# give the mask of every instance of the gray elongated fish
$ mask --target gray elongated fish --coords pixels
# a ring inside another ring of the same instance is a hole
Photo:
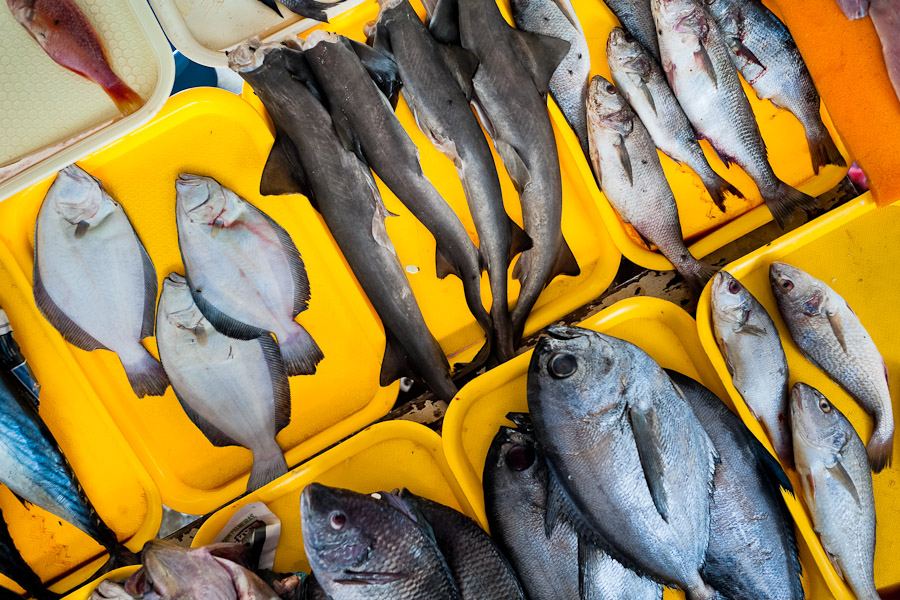
[[[473,520],[456,510],[416,495],[403,488],[398,497],[422,515],[430,528],[458,586],[462,600],[525,600],[525,595],[514,571],[506,558],[489,535]]]
[[[735,0],[707,0],[706,5],[722,32],[731,52],[733,62],[760,98],[771,100],[777,107],[789,110],[801,123],[805,129],[814,172],[818,173],[823,166],[830,164],[847,166],[821,117],[819,94],[797,46],[787,27],[762,2]]]
[[[329,22],[325,10],[342,2],[344,0],[333,0],[325,2],[321,2],[316,0],[280,0],[280,2],[292,12],[303,17],[310,18],[323,22]],[[258,0],[262,3],[276,12],[279,16],[283,16],[275,0]]]
[[[846,390],[874,420],[874,430],[867,446],[868,455],[873,471],[877,473],[891,463],[894,437],[894,419],[889,387],[889,377],[885,361],[857,316],[842,297],[826,284],[798,268],[781,262],[773,262],[770,266],[770,281],[781,315],[788,327],[792,338],[804,355]]]
[[[804,593],[800,578],[801,570],[795,536],[793,519],[783,499],[781,488],[793,494],[792,487],[783,469],[733,412],[713,393],[697,382],[679,373],[669,371],[670,378],[679,388],[719,454],[721,462],[716,469],[711,507],[710,539],[706,562],[701,572],[705,580],[726,600],[767,599],[803,600]]]
[[[734,384],[753,415],[765,429],[782,464],[789,466],[793,464],[788,400],[789,384],[789,370],[778,330],[766,310],[750,292],[728,272],[720,271],[713,280],[711,291],[712,318],[714,335]]]
[[[514,29],[504,19],[496,3],[479,0],[437,0],[429,26],[434,37],[443,43],[459,43],[480,61],[473,80],[473,104],[520,196],[525,230],[532,242],[532,247],[521,254],[512,274],[521,284],[519,296],[511,316],[516,337],[521,337],[526,320],[544,287],[558,274],[576,275],[581,271],[561,231],[562,203],[562,186],[558,152],[546,104],[546,96],[550,78],[569,49],[569,43],[560,39]]]
[[[43,201],[37,220],[34,239],[35,255],[33,275],[35,301],[41,312],[69,343],[83,350],[107,349],[117,353],[136,396],[163,395],[168,384],[162,365],[140,344],[142,339],[152,335],[157,289],[156,273],[151,260],[121,206],[106,193],[100,181],[74,164],[60,171]]]
[[[712,599],[714,592],[700,574],[709,542],[710,506],[713,477],[718,457],[711,441],[678,390],[658,364],[642,350],[629,342],[585,329],[555,326],[537,343],[528,372],[528,400],[537,440],[544,451],[563,515],[578,522],[579,535],[595,543],[623,565],[658,582],[681,587],[689,600]]]
[[[663,170],[654,144],[646,128],[611,83],[598,75],[591,80],[588,102],[588,115],[591,162],[602,190],[624,222],[632,225],[649,245],[654,243],[694,290],[700,291],[716,269],[694,258],[684,243],[676,202]]]
[[[663,69],[679,102],[699,135],[709,141],[724,162],[737,164],[753,179],[777,223],[783,228],[793,212],[816,208],[816,200],[778,179],[768,162],[767,151],[749,102],[743,90],[732,60],[726,39],[707,10],[696,0],[652,0],[653,13],[658,32]]]
[[[725,211],[725,194],[740,196],[740,192],[715,172],[709,164],[698,142],[693,128],[667,82],[658,64],[643,46],[626,31],[617,27],[612,30],[607,42],[607,57],[613,82],[643,123],[657,147],[675,161],[686,164],[699,176],[717,207]]]
[[[554,600],[558,598],[579,598],[578,537],[569,521],[558,520],[548,532],[546,515],[550,505],[548,498],[549,475],[543,459],[539,454],[527,415],[511,415],[510,418],[516,423],[517,428],[502,426],[495,436],[488,451],[483,473],[486,512],[492,536],[513,565],[529,600]]]
[[[588,149],[586,106],[588,85],[591,69],[589,48],[583,30],[570,0],[514,0],[511,4],[515,24],[519,29],[562,39],[570,43],[570,48],[549,80],[549,91],[558,104],[570,126],[577,135],[583,150],[587,155]]]
[[[157,314],[157,341],[160,358],[177,397],[188,416],[213,445],[219,446],[238,445],[250,449],[253,454],[253,465],[246,490],[252,491],[287,473],[287,464],[274,436],[290,422],[290,391],[283,361],[277,343],[268,333],[253,340],[239,340],[219,333],[203,315],[193,300],[187,281],[180,274],[172,273],[164,281]]]
[[[490,338],[492,321],[482,305],[480,282],[481,262],[478,250],[459,219],[421,169],[418,150],[396,117],[388,100],[379,89],[356,52],[376,53],[372,48],[355,46],[345,37],[317,30],[309,36],[304,44],[304,52],[331,109],[332,118],[342,140],[348,140],[346,147],[357,152],[398,198],[434,236],[437,244],[436,271],[440,279],[451,273],[460,276],[468,308]],[[382,53],[382,57],[374,59],[388,64],[393,61]]]
[[[245,340],[271,333],[276,336],[288,375],[312,374],[324,356],[318,345],[304,328],[293,319],[307,309],[310,298],[310,286],[301,257],[289,234],[266,214],[210,177],[181,174],[176,183],[176,220],[179,244],[188,283],[198,308],[214,327],[227,336]]]
[[[663,600],[663,586],[639,575],[621,564],[595,545],[583,540],[579,544],[580,588],[580,600]]]
[[[604,0],[606,4],[619,20],[623,27],[647,50],[656,62],[660,62],[660,53],[658,37],[651,6],[651,0]]]
[[[378,599],[391,600],[458,600],[462,598],[449,568],[433,538],[415,514],[405,513],[393,503],[368,495],[312,483],[303,490],[300,502],[304,548],[317,580],[332,600]]]
[[[31,596],[39,600],[57,600],[61,595],[48,591],[39,577],[22,557],[11,536],[6,522],[0,513],[0,573],[12,580],[24,589]],[[18,600],[20,596],[10,593],[12,599]],[[0,591],[5,591],[1,587]]]
[[[794,438],[795,460],[800,477],[806,502],[827,555],[840,576],[847,582],[859,600],[876,600],[880,598],[874,583],[874,559],[876,540],[876,518],[871,474],[869,469],[865,447],[851,424],[842,413],[817,390],[803,383],[796,383],[791,392],[792,425]]]
[[[276,126],[276,140],[262,176],[260,191],[264,194],[304,193],[320,213],[365,293],[382,321],[386,334],[385,358],[382,364],[381,381],[383,386],[403,375],[411,373],[420,379],[440,398],[451,401],[457,390],[449,375],[449,364],[441,348],[428,329],[386,230],[384,221],[389,214],[383,204],[372,174],[363,162],[338,141],[329,113],[320,102],[321,97],[303,52],[275,45],[258,46],[256,42],[247,41],[230,54],[230,66],[253,87]]]
[[[469,106],[469,101],[453,74],[461,62],[454,59],[459,49],[451,50],[435,41],[407,0],[396,0],[382,3],[375,31],[375,47],[391,52],[403,82],[403,95],[414,114],[418,126],[437,148],[451,159],[456,166],[478,234],[480,256],[487,269],[492,297],[490,313],[493,329],[491,349],[501,363],[514,357],[514,348],[518,340],[514,339],[508,305],[507,270],[513,255],[527,246],[524,232],[509,218],[504,210],[501,187],[491,151],[482,129]]]

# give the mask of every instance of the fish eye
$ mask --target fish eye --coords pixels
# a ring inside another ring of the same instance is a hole
[[[611,84],[607,84],[606,88],[605,88],[607,93],[609,94],[613,94],[616,92],[616,88]]]
[[[789,280],[784,280],[781,284],[782,288],[787,291],[791,291],[794,287],[794,283]]]
[[[553,378],[560,379],[568,378],[576,372],[577,368],[577,360],[575,356],[571,354],[563,352],[559,352],[550,357],[548,364],[548,371]]]
[[[331,527],[335,530],[339,531],[345,527],[347,520],[346,514],[340,511],[333,511],[329,516],[329,523]]]
[[[741,287],[739,283],[735,280],[731,280],[728,285],[728,291],[733,294],[736,294],[740,292]]]
[[[831,407],[830,403],[826,400],[823,399],[819,401],[819,407],[822,412],[826,414],[830,413],[831,411]]]
[[[533,447],[526,445],[514,445],[507,453],[505,459],[506,465],[510,470],[518,472],[526,470],[534,464],[536,456]]]
[[[626,31],[624,34],[624,40],[629,43],[633,41],[634,39],[630,32]]]

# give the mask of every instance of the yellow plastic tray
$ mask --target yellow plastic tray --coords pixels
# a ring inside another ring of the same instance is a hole
[[[447,412],[443,432],[444,446],[448,461],[482,524],[487,526],[482,483],[483,466],[492,440],[501,425],[512,425],[505,417],[508,412],[527,412],[526,385],[527,371],[531,357],[531,351],[475,379],[464,388]],[[705,354],[699,339],[693,319],[678,306],[660,299],[644,297],[623,300],[579,325],[630,341],[648,352],[662,367],[678,371],[697,380],[722,398],[728,400],[721,382]],[[822,600],[828,597],[825,583],[815,566],[808,536],[800,535],[798,541],[804,574],[803,583],[807,598]],[[683,593],[667,589],[664,594],[665,600],[682,599]]]
[[[555,279],[539,298],[525,326],[525,335],[529,334],[598,297],[611,283],[619,266],[621,255],[612,242],[591,195],[594,183],[577,141],[555,104],[551,102],[550,111],[556,136],[562,170],[563,194],[562,230],[581,268],[581,275],[574,277],[561,276]],[[442,281],[435,277],[435,242],[433,237],[379,180],[378,184],[387,208],[400,216],[387,219],[387,229],[403,264],[417,267],[419,271],[408,276],[429,328],[453,362],[463,362],[472,358],[483,342],[483,334],[466,306],[460,280],[451,276]],[[477,237],[455,166],[422,135],[402,95],[395,113],[418,148],[424,172],[458,215],[473,239]],[[310,30],[325,29],[364,42],[363,26],[378,17],[378,4],[370,0],[352,10],[333,18],[331,22]],[[521,209],[518,196],[499,158],[495,155],[506,211],[517,223],[522,224]],[[245,85],[244,97],[264,115],[265,110],[251,89]],[[482,280],[483,300],[489,305],[490,294],[485,273]],[[519,284],[510,278],[510,303],[518,296]]]
[[[311,286],[310,308],[298,317],[326,355],[314,376],[291,377],[292,423],[277,436],[289,463],[294,465],[365,426],[391,410],[399,386],[379,387],[378,380],[384,345],[383,330],[357,286],[319,218],[307,202],[289,198],[261,198],[258,194],[258,179],[273,139],[259,115],[243,99],[222,90],[199,88],[175,95],[153,122],[80,162],[83,167],[102,180],[108,192],[123,205],[153,261],[160,281],[172,271],[182,271],[174,217],[176,176],[183,171],[212,176],[261,209],[289,231],[304,259]],[[188,419],[170,388],[164,397],[136,399],[116,356],[106,351],[87,352],[66,346],[157,484],[164,503],[180,512],[204,514],[234,499],[244,491],[251,464],[251,452],[239,447],[215,448]],[[31,302],[34,221],[50,183],[49,179],[0,204],[0,242],[10,249],[13,258],[2,262],[21,281],[22,293]],[[62,341],[48,323],[33,311],[23,314],[22,302],[6,307],[12,319]],[[144,345],[156,355],[155,339],[147,338]],[[46,375],[48,385],[56,382],[52,373]]]
[[[791,385],[799,380],[816,387],[847,416],[864,441],[872,432],[872,422],[859,405],[825,374],[802,356],[781,319],[768,279],[768,268],[772,261],[787,262],[824,281],[846,299],[872,337],[886,361],[891,379],[890,388],[896,416],[900,399],[900,339],[897,335],[900,278],[896,266],[900,258],[900,205],[896,204],[877,211],[870,193],[846,204],[724,268],[742,282],[769,312],[779,329],[789,365]],[[875,566],[876,585],[883,591],[900,587],[900,565],[896,560],[900,536],[897,516],[900,505],[900,453],[895,445],[893,466],[873,477],[878,527]],[[697,312],[698,328],[703,345],[740,416],[758,438],[771,447],[760,425],[755,421],[733,385],[712,333],[710,291],[708,285],[701,297]],[[788,502],[802,536],[809,540],[813,556],[833,595],[840,600],[849,600],[855,597],[834,570],[812,530],[812,524],[802,500]],[[800,489],[796,471],[788,470],[796,489]]]
[[[7,248],[0,243],[0,304],[7,312],[17,341],[42,386],[40,412],[72,466],[89,497],[101,516],[132,551],[140,550],[144,542],[155,537],[161,521],[162,509],[159,494],[153,482],[105,410],[90,383],[58,334],[43,322],[34,302],[29,279],[13,267],[14,262]],[[106,558],[104,549],[75,527],[36,507],[26,508],[3,486],[0,490],[0,507],[13,539],[27,562],[56,591],[65,591],[84,581],[102,565]],[[0,585],[17,589],[7,578],[0,576]]]
[[[89,600],[93,592],[102,580],[108,579],[115,581],[125,580],[141,567],[136,565],[114,570],[102,577],[96,579],[65,596],[62,600]]]

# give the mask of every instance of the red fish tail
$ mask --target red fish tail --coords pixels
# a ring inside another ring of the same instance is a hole
[[[111,85],[103,87],[111,99],[116,105],[124,117],[138,110],[145,103],[140,95],[120,79],[117,78],[115,82]]]

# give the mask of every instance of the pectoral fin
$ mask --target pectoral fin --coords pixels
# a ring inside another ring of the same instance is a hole
[[[622,166],[629,180],[630,185],[633,185],[633,172],[629,154],[625,144],[625,138],[620,135],[618,139],[614,144],[618,156]]]
[[[344,585],[381,585],[406,579],[410,576],[405,573],[399,572],[394,573],[390,572],[362,572],[345,570],[342,575],[332,580],[336,583]]]
[[[844,467],[842,463],[838,460],[834,465],[827,467],[829,474],[845,488],[852,496],[858,505],[861,505],[858,491],[849,474]]]
[[[762,69],[765,69],[765,67],[752,51],[746,46],[743,43],[739,38],[732,38],[732,51],[738,56],[749,62],[758,66]]]
[[[650,106],[653,110],[656,115],[657,111],[655,104],[654,98],[645,81],[642,80],[639,86],[640,90],[641,90]]]
[[[827,316],[833,332],[838,341],[845,353],[847,352],[847,345],[843,330],[841,317],[838,314],[828,313]]]
[[[260,195],[303,194],[312,200],[312,192],[306,180],[305,174],[300,164],[293,144],[286,134],[276,130],[276,137],[263,171],[260,183]]]
[[[735,329],[735,333],[744,333],[756,336],[761,336],[766,334],[765,330],[749,323],[749,318],[750,314],[749,311],[745,311],[739,324]]]
[[[701,44],[700,48],[694,53],[695,59],[707,74],[715,86],[718,87],[717,77],[714,66],[706,48],[706,47]]]
[[[667,494],[665,488],[665,470],[663,458],[660,451],[661,443],[660,425],[656,411],[652,407],[644,413],[630,407],[629,412],[630,423],[640,460],[648,487],[654,504],[661,517],[668,523]]]

